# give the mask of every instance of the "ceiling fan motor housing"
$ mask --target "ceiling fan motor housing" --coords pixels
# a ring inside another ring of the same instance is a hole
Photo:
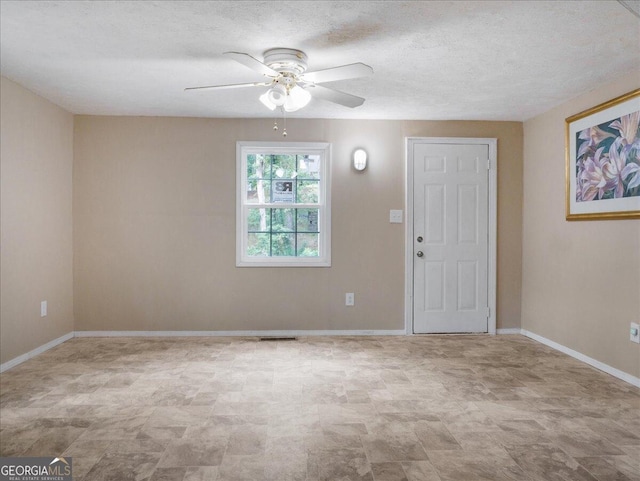
[[[264,63],[271,68],[283,74],[291,74],[295,76],[303,74],[307,68],[307,55],[303,52],[297,49],[281,48],[273,48],[265,51],[263,55],[264,57]]]

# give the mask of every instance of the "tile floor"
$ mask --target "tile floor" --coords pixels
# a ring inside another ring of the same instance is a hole
[[[72,456],[75,479],[86,481],[240,481],[347,480],[390,481],[533,481],[607,481],[640,480],[640,390],[522,336],[419,336],[411,337],[308,337],[293,341],[260,341],[255,338],[75,338],[0,375],[0,456]]]

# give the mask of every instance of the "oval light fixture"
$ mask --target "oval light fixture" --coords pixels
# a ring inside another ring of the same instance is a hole
[[[354,151],[353,156],[353,165],[355,169],[359,171],[363,171],[366,167],[367,163],[367,152],[363,149],[359,148]]]
[[[276,109],[276,105],[272,103],[269,99],[269,91],[265,91],[259,98],[259,99],[263,104],[264,105],[272,111]]]
[[[311,99],[311,94],[299,86],[297,85],[290,89],[286,97],[284,105],[284,110],[288,112],[292,112],[300,109],[304,107],[308,104]]]
[[[287,95],[286,89],[282,84],[277,84],[268,90],[267,96],[268,100],[276,106],[280,106],[284,105]]]

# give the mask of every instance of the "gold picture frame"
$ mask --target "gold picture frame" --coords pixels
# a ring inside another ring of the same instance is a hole
[[[640,219],[640,89],[636,89],[621,96],[572,116],[566,119],[566,220],[577,220]]]

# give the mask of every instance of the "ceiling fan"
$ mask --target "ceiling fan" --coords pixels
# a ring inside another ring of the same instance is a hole
[[[267,79],[263,81],[249,83],[192,87],[186,88],[185,91],[212,89],[226,89],[252,87],[269,87],[260,97],[260,101],[271,110],[281,107],[285,112],[293,112],[307,105],[312,97],[336,103],[347,107],[354,108],[363,104],[364,98],[339,91],[319,84],[323,83],[373,75],[373,68],[360,62],[306,73],[308,56],[301,50],[287,48],[275,48],[264,51],[264,62],[260,61],[248,54],[237,52],[225,52],[224,55],[263,75]]]

